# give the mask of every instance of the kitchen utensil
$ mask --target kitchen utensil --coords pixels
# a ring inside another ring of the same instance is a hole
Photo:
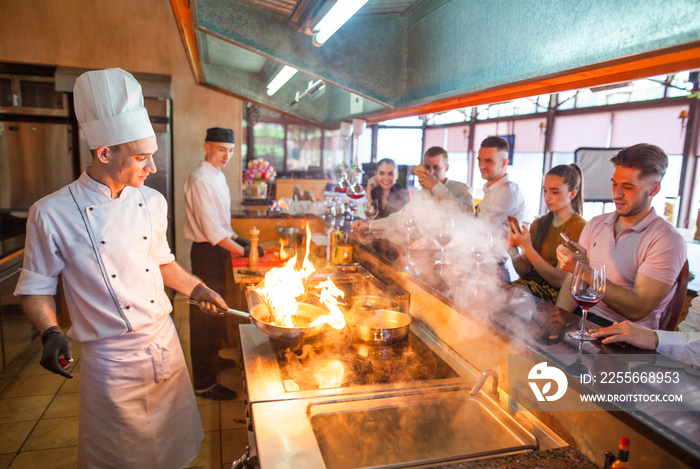
[[[277,227],[276,230],[278,234],[279,238],[288,243],[288,247],[295,247],[302,243],[305,235],[304,230],[296,227]]]
[[[382,309],[390,309],[394,306],[392,302],[389,298],[373,295],[364,295],[360,296],[356,296],[349,298],[347,302],[350,307],[356,309],[365,309],[369,310]]]
[[[267,335],[272,338],[288,340],[298,340],[316,335],[324,328],[323,324],[318,326],[288,327],[278,326],[270,323],[271,317],[267,305],[263,304],[257,304],[250,313],[234,309],[223,310],[219,309],[220,312],[250,320],[258,329]],[[320,315],[327,315],[326,311],[317,306],[301,303],[299,306],[299,311],[298,316],[302,316],[310,323]],[[193,300],[189,300],[189,304],[199,304]]]
[[[261,277],[264,275],[263,273],[259,271],[242,269],[238,269],[238,273],[242,274],[243,275],[256,276]]]
[[[376,344],[386,344],[399,342],[405,339],[408,335],[411,322],[411,317],[403,313],[397,311],[387,310],[370,310],[358,315],[354,318],[352,326],[353,333],[359,340]]]

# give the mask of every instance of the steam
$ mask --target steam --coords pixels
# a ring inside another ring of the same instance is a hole
[[[510,286],[508,282],[518,278],[510,278],[505,264],[508,259],[508,227],[504,224],[495,224],[460,211],[455,204],[440,202],[428,197],[414,197],[405,211],[398,216],[374,223],[370,242],[380,252],[393,260],[397,267],[415,276],[478,317],[495,325],[500,329],[507,329],[510,335],[530,342],[533,338],[525,335],[527,328],[523,327],[511,330],[509,315],[515,315],[525,323],[543,312],[538,311],[535,298],[530,294]],[[440,257],[440,246],[435,240],[442,222],[450,218],[454,219],[454,237],[445,247],[446,265],[434,264]],[[415,228],[411,232],[410,242],[407,236],[407,220],[413,219]]]

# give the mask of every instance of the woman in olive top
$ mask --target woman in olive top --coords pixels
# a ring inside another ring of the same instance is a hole
[[[398,168],[395,162],[390,159],[386,158],[378,161],[376,173],[368,182],[368,191],[370,194],[370,200],[379,200],[379,212],[377,218],[384,218],[391,214],[396,212],[402,208],[409,200],[408,188],[396,184],[398,176]]]
[[[583,176],[577,164],[555,166],[545,176],[543,187],[543,196],[549,212],[532,223],[529,231],[511,224],[509,235],[510,247],[509,251],[515,268],[521,278],[511,283],[528,288],[532,294],[552,303],[556,302],[558,292],[567,273],[557,266],[556,248],[560,244],[563,232],[572,241],[577,242],[586,222],[580,215],[583,202]]]

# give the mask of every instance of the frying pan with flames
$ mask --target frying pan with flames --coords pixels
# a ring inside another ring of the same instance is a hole
[[[271,338],[287,340],[298,340],[315,336],[323,330],[325,324],[310,327],[308,325],[319,316],[328,314],[320,307],[304,303],[300,303],[296,317],[298,321],[305,325],[297,327],[285,327],[271,324],[272,317],[266,304],[262,303],[254,306],[251,313],[233,309],[224,310],[219,308],[220,312],[250,320],[259,330]],[[196,304],[198,303],[190,299],[189,304]]]

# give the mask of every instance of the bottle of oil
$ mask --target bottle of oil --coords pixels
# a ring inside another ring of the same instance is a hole
[[[625,437],[621,437],[619,447],[618,459],[611,465],[612,469],[630,469],[631,467],[628,461],[629,455],[629,438]]]

